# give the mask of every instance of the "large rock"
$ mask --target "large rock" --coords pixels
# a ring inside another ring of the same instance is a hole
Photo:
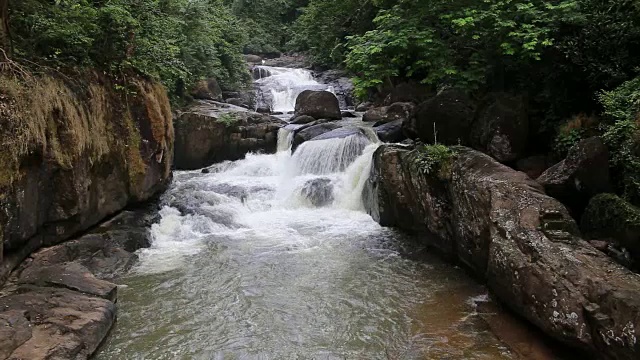
[[[422,239],[464,264],[477,276],[486,280],[491,291],[505,304],[553,338],[570,346],[595,354],[602,358],[635,359],[640,351],[640,344],[636,340],[635,330],[640,324],[640,277],[614,262],[578,237],[577,226],[563,205],[543,192],[541,186],[522,173],[510,169],[488,156],[464,147],[455,147],[457,155],[442,165],[439,171],[428,174],[419,170],[418,150],[410,151],[398,147],[382,146],[375,152],[372,176],[363,193],[369,211],[381,224],[397,226],[421,235]]]
[[[611,191],[611,184],[609,170],[608,149],[599,137],[593,137],[581,141],[569,150],[567,157],[559,163],[546,170],[537,180],[545,189],[548,194],[558,199],[571,208],[576,214],[580,214],[591,197],[599,193]]]
[[[475,148],[488,154],[501,162],[509,162],[518,159],[526,149],[529,131],[529,124],[526,106],[524,98],[504,93],[495,93],[489,95],[479,112],[472,129],[472,142]]]
[[[525,173],[533,179],[537,179],[542,173],[550,167],[550,162],[547,156],[541,155],[534,155],[521,159],[516,162],[516,170],[521,171]]]
[[[331,204],[334,199],[333,190],[333,186],[329,178],[316,178],[307,181],[304,185],[301,191],[301,195],[310,202],[312,206],[319,207],[326,206]]]
[[[331,87],[339,101],[340,107],[345,108],[353,107],[355,105],[354,86],[352,81],[348,73],[342,70],[327,70],[316,75],[317,81]]]
[[[95,351],[107,335],[116,318],[115,304],[108,300],[83,294],[79,292],[57,288],[23,287],[15,294],[0,298],[0,323],[9,324],[0,327],[0,334],[10,336],[10,338],[0,337],[0,357],[11,359],[49,360],[66,359],[88,359]]]
[[[378,126],[382,124],[399,120],[408,120],[411,116],[415,107],[412,103],[394,103],[393,105],[369,109],[365,112],[362,119],[366,122],[375,122],[374,126]]]
[[[295,150],[298,146],[304,142],[312,139],[318,136],[336,129],[340,127],[340,125],[334,123],[328,122],[326,123],[316,124],[308,127],[304,127],[297,131],[295,133],[292,144],[292,150]]]
[[[338,120],[342,118],[340,108],[339,102],[335,95],[327,91],[323,91],[305,90],[297,96],[295,107],[295,116],[307,115],[319,119],[325,119]]]
[[[468,144],[475,115],[475,105],[467,95],[463,91],[456,89],[446,89],[437,94],[436,96],[420,104],[416,109],[413,116],[403,123],[403,129],[408,138],[414,139],[418,138],[427,143],[434,143],[436,142],[447,145]]]
[[[261,64],[263,60],[263,59],[261,56],[252,54],[245,54],[244,57],[246,62],[252,64]]]
[[[374,128],[379,139],[384,142],[399,142],[405,139],[402,129],[403,120],[401,119],[391,122],[385,123]]]
[[[640,209],[617,196],[613,194],[599,194],[591,199],[581,219],[581,229],[588,239],[605,240],[611,239],[630,252],[636,266],[640,264]]]
[[[29,100],[38,116],[31,119],[35,123],[43,120],[43,134],[49,134],[46,139],[30,139],[31,148],[28,154],[12,153],[11,157],[0,156],[0,195],[0,254],[3,246],[6,257],[0,257],[0,283],[4,282],[10,271],[31,253],[41,247],[56,244],[86,230],[129,205],[149,199],[165,188],[171,179],[174,135],[169,100],[161,84],[132,79],[137,95],[124,97],[107,78],[76,79],[87,86],[67,87],[64,82],[50,79],[42,79],[52,93],[44,94],[38,89],[23,94],[38,94],[38,101]],[[9,137],[1,128],[0,142],[10,144]]]
[[[202,80],[196,83],[191,91],[191,95],[196,99],[205,100],[213,100],[217,101],[222,100],[222,90],[219,85],[216,79],[212,78],[207,80]]]
[[[290,124],[307,124],[316,121],[316,119],[310,116],[306,115],[296,116],[291,122],[290,120]]]
[[[277,118],[249,111],[245,109],[215,102],[200,102],[181,114],[174,122],[176,136],[175,147],[175,169],[190,170],[206,167],[216,162],[241,159],[249,152],[265,151],[272,152],[276,151],[278,129],[286,124],[285,122]]]

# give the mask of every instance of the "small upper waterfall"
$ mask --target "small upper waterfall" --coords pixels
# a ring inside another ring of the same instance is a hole
[[[259,88],[259,97],[258,101],[262,106],[270,108],[272,112],[279,112],[286,113],[294,110],[297,96],[304,90],[326,90],[334,92],[331,87],[315,81],[311,72],[305,69],[262,66],[256,66],[253,70],[254,77]]]

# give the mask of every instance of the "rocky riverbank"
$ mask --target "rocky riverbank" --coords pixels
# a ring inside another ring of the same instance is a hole
[[[372,173],[364,192],[368,211],[381,225],[398,227],[419,235],[420,239],[435,247],[448,257],[462,263],[489,286],[493,293],[510,308],[555,339],[573,347],[617,359],[634,359],[640,350],[635,331],[640,324],[640,277],[617,263],[582,239],[576,223],[562,204],[544,193],[544,188],[524,174],[511,169],[482,153],[463,147],[454,147],[455,154],[433,165],[429,171],[425,171],[422,158],[429,148],[410,149],[394,146],[382,146],[375,153]]]

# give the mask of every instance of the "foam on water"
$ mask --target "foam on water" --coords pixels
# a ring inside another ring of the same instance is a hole
[[[317,82],[310,71],[305,69],[262,66],[257,66],[255,70],[260,74],[261,78],[256,80],[256,84],[264,91],[269,98],[267,102],[273,112],[281,112],[286,113],[294,110],[297,96],[304,90],[325,90],[334,92],[332,87]],[[263,74],[271,74],[262,78]]]

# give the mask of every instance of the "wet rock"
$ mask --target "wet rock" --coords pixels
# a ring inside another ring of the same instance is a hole
[[[345,138],[350,136],[354,136],[354,135],[366,137],[366,135],[361,128],[353,127],[342,127],[335,129],[312,138],[310,141],[324,140],[329,139]]]
[[[379,126],[383,124],[396,121],[401,120],[405,121],[411,117],[415,107],[412,103],[395,103],[387,107],[379,108],[381,112],[378,120],[374,123],[374,127]],[[364,114],[367,115],[367,113]]]
[[[599,137],[593,137],[581,141],[569,150],[567,157],[562,161],[545,171],[536,181],[544,186],[546,193],[558,199],[568,206],[579,216],[591,197],[599,193],[611,191],[611,184],[609,170],[608,149]]]
[[[405,139],[404,134],[402,130],[402,124],[404,120],[400,119],[395,121],[386,123],[375,127],[374,128],[379,139],[384,142],[399,142]]]
[[[201,173],[206,174],[210,173],[210,169],[206,168],[205,168],[201,170]]]
[[[369,102],[363,102],[365,103],[361,103],[356,106],[356,111],[361,112],[365,112],[375,106],[373,103]]]
[[[212,78],[207,80],[203,80],[196,83],[191,91],[191,95],[192,95],[194,99],[207,100],[213,100],[217,101],[222,100],[222,90],[219,85],[216,79]]]
[[[328,122],[329,123],[324,123],[310,126],[302,129],[296,132],[292,144],[292,149],[295,150],[298,146],[304,142],[312,139],[318,136],[331,131],[340,127],[340,125],[334,123]]]
[[[338,100],[335,95],[327,91],[321,91],[305,90],[296,98],[295,112],[296,116],[307,115],[319,119],[327,119],[338,120],[342,118]]]
[[[424,143],[432,144],[436,142],[447,145],[469,144],[471,129],[475,115],[475,105],[464,91],[456,89],[447,89],[440,92],[434,97],[418,105],[412,117],[404,122],[403,127],[406,136],[412,139],[420,138]]]
[[[357,116],[354,112],[350,111],[341,111],[341,114],[343,118],[356,118]]]
[[[302,115],[294,118],[290,123],[291,124],[307,124],[316,121],[316,119],[310,116],[306,115]]]
[[[383,119],[388,109],[388,107],[375,107],[377,108],[372,108],[366,111],[363,115],[362,120],[366,122],[375,122],[375,123],[383,121]]]
[[[226,104],[214,102],[200,102],[181,114],[174,122],[176,140],[174,168],[181,170],[190,170],[202,168],[217,162],[228,160],[236,160],[244,157],[246,153],[259,151],[274,152],[277,145],[277,133],[280,127],[285,126],[285,122],[277,118],[249,111],[245,109]]]
[[[518,160],[516,164],[516,170],[526,173],[529,177],[533,179],[537,179],[544,171],[548,169],[550,165],[548,160],[546,156],[542,155],[536,155],[532,156]]]
[[[271,109],[267,107],[258,107],[256,110],[257,113],[264,114],[269,114],[271,113]]]
[[[307,181],[302,188],[301,193],[312,205],[316,207],[320,207],[329,205],[333,202],[334,198],[333,191],[333,186],[330,179],[326,178],[318,178]]]
[[[261,64],[263,60],[261,56],[250,54],[246,54],[245,56],[244,54],[245,61],[252,64]]]
[[[48,286],[64,288],[99,297],[115,302],[117,294],[117,286],[113,283],[95,278],[89,271],[89,270],[80,264],[71,262],[63,264],[43,266],[39,264],[35,266],[32,264],[25,269],[21,271],[18,281],[19,284],[29,284],[44,287]]]
[[[0,322],[10,320],[10,329],[0,329],[0,333],[8,332],[16,335],[9,340],[0,337],[0,355],[7,354],[10,359],[48,360],[53,359],[88,359],[95,351],[106,336],[115,320],[116,309],[114,303],[108,300],[82,294],[78,292],[65,289],[30,287],[22,287],[18,293],[0,298]]]
[[[636,207],[619,197],[613,194],[599,194],[591,199],[582,216],[581,221],[581,229],[587,238],[594,239],[602,239],[611,238],[622,247],[627,249],[630,253],[635,263],[640,265],[640,210]]]
[[[384,101],[384,105],[390,105],[394,103],[408,103],[419,104],[436,95],[430,86],[429,86],[415,82],[403,82],[394,86],[394,87]]]
[[[640,278],[579,238],[577,226],[563,205],[543,192],[541,186],[524,174],[508,168],[485,154],[463,147],[455,147],[456,155],[447,166],[429,174],[420,171],[415,159],[416,152],[393,146],[382,146],[375,153],[372,175],[363,193],[367,209],[377,221],[384,225],[393,225],[418,234],[419,238],[459,261],[485,280],[492,291],[502,302],[550,336],[569,346],[596,354],[602,358],[634,359],[640,350],[640,346],[629,329],[640,327],[640,298],[635,295],[640,291]]]

